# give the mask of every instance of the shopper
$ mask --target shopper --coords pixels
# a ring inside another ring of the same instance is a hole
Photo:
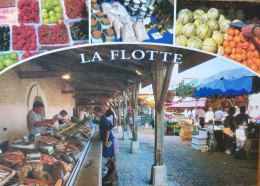
[[[196,120],[198,123],[199,128],[204,128],[205,120],[205,111],[203,109],[199,108],[198,110],[197,108],[196,115]]]
[[[236,121],[238,125],[238,128],[236,130],[236,141],[237,147],[244,147],[245,145],[245,144],[247,137],[247,128],[249,121],[250,123],[250,118],[248,114],[246,114],[246,108],[245,106],[241,106],[240,109],[240,114],[238,114],[235,118]]]
[[[155,121],[153,117],[152,117],[151,121],[151,125],[154,130],[155,127]]]
[[[228,112],[228,116],[225,118],[224,123],[224,131],[223,131],[225,135],[226,148],[225,153],[227,154],[231,154],[231,146],[232,148],[234,141],[235,143],[235,131],[237,126],[238,126],[234,116],[236,109],[235,111],[235,107],[231,107]]]
[[[133,117],[131,113],[129,111],[127,118],[126,119],[129,126],[132,132],[133,130]]]
[[[54,123],[52,127],[53,127],[54,131],[56,131],[56,132],[60,130],[60,126],[61,127],[65,124],[70,124],[70,122],[64,118],[68,115],[67,111],[63,110],[61,111],[60,112],[60,113],[55,115],[53,118],[58,118],[58,120]]]
[[[214,119],[214,112],[213,112],[211,107],[209,107],[208,110],[205,115],[205,122],[208,123],[209,121],[213,121]]]
[[[109,162],[110,158],[114,156],[114,139],[111,129],[112,131],[113,126],[112,125],[107,118],[109,116],[113,114],[114,113],[110,110],[106,110],[108,111],[104,114],[104,109],[101,109],[103,108],[98,106],[94,108],[94,110],[96,117],[100,118],[99,127],[100,133],[100,137],[103,142],[103,156],[105,159],[106,157]]]
[[[218,111],[215,112],[215,121],[220,122],[222,122],[224,114],[223,110],[222,112],[222,107],[220,107],[219,106]]]
[[[52,119],[46,120],[44,118],[41,114],[44,108],[44,107],[43,103],[39,101],[35,101],[33,105],[33,109],[28,112],[27,117],[27,127],[30,135],[43,134],[43,126],[45,126],[49,124],[53,125],[58,119],[56,117]]]

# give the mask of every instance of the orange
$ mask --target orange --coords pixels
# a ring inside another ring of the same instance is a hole
[[[236,48],[242,48],[243,46],[244,45],[240,42],[236,44]]]
[[[242,61],[246,61],[247,57],[246,54],[243,53],[241,56],[242,56]]]
[[[259,54],[258,50],[255,50],[253,51],[254,57],[258,59],[259,58]]]
[[[227,34],[232,36],[236,33],[235,32],[233,28],[228,28],[226,32],[227,32]]]
[[[239,62],[243,61],[242,60],[242,55],[240,54],[235,54],[235,60]]]
[[[225,47],[224,51],[226,54],[230,54],[232,50],[233,49],[229,46]]]
[[[242,53],[245,54],[246,54],[246,50],[242,49]]]
[[[254,44],[250,44],[248,48],[248,50],[253,51],[255,50],[255,48]]]
[[[236,52],[236,48],[233,48],[231,51],[232,54],[235,54]]]
[[[247,66],[247,62],[245,61],[244,61],[241,63],[245,66]]]
[[[242,54],[243,53],[243,49],[241,48],[235,48],[235,53],[238,54]]]
[[[246,42],[246,40],[243,35],[241,31],[239,35],[240,36],[240,40],[243,42]]]
[[[233,40],[233,36],[229,35],[228,35],[227,39],[228,41],[232,41]]]
[[[259,74],[260,74],[260,70],[259,69],[255,72]]]
[[[224,53],[221,55],[227,58],[229,57],[228,54]]]
[[[234,29],[235,35],[238,36],[240,32],[238,29]]]
[[[224,48],[228,46],[229,44],[229,43],[226,39],[223,43],[223,46]]]
[[[230,41],[229,44],[230,47],[233,48],[237,45],[236,44],[235,41]]]
[[[252,64],[248,67],[255,71],[259,70],[258,69],[257,65],[253,64]]]
[[[246,55],[247,55],[247,58],[253,58],[254,56],[253,52],[252,51],[248,51]]]
[[[243,45],[243,49],[248,49],[248,48],[250,44],[249,42],[244,42]]]
[[[230,59],[235,60],[235,54],[231,54],[229,57]]]
[[[255,62],[255,63],[258,67],[260,70],[260,59],[256,59]]]
[[[254,63],[253,59],[251,58],[249,58],[246,62],[248,66]]]
[[[240,41],[240,37],[238,36],[234,36],[234,38],[233,38],[236,43],[239,43]]]

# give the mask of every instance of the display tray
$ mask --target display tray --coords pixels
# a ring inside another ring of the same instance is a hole
[[[58,132],[57,133],[57,134],[61,134],[69,130],[75,126],[77,125],[77,123],[73,123],[72,125]]]
[[[15,171],[14,170],[9,168],[2,165],[0,165],[0,169],[2,169],[2,170],[10,172],[11,173],[2,180],[2,182],[0,179],[0,186],[2,186],[6,183],[15,175]]]

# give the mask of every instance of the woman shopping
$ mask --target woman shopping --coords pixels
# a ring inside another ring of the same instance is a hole
[[[237,123],[235,119],[234,115],[236,111],[235,107],[231,107],[228,112],[228,116],[225,118],[224,123],[224,130],[226,146],[226,150],[225,153],[227,154],[231,154],[231,148],[234,144],[235,140],[235,132],[237,125]]]

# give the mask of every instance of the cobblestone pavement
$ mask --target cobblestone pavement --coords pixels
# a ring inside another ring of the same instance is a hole
[[[234,159],[232,155],[228,155],[222,152],[209,152],[203,153],[199,151],[192,149],[190,141],[181,141],[178,136],[165,136],[164,158],[164,162],[167,168],[168,185],[184,186],[195,185],[217,185],[221,186],[228,185],[244,185],[257,185],[257,157],[256,155],[249,160],[240,160]],[[151,168],[154,162],[154,132],[151,128],[147,129],[139,126],[138,139],[140,143],[140,148],[141,152],[138,154],[131,154],[130,152],[131,140],[122,140],[122,133],[116,133],[119,142],[120,152],[116,157],[118,177],[118,182],[120,186],[144,186],[149,185],[151,170]],[[131,137],[131,131],[130,133],[130,139]]]

